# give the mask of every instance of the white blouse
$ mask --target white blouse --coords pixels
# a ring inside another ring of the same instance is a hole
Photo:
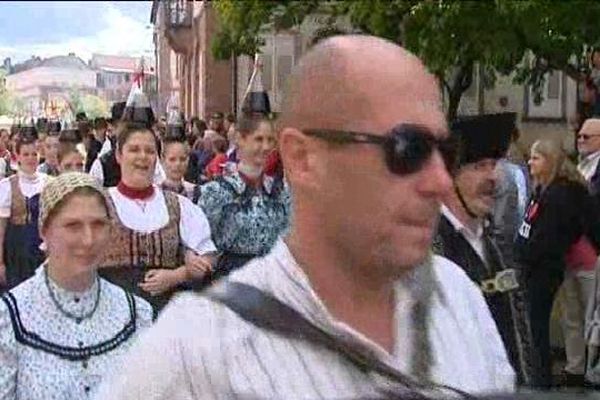
[[[27,198],[29,198],[41,192],[47,181],[52,178],[43,173],[36,172],[35,174],[31,176],[18,172],[18,183],[22,194]],[[8,177],[0,180],[0,218],[8,218],[11,216],[12,192],[10,178]]]
[[[135,296],[135,313],[133,313],[126,295],[122,289],[104,280],[98,281],[89,289],[83,292],[72,292],[61,288],[50,279],[47,286],[43,268],[39,268],[34,276],[10,291],[16,301],[22,326],[27,331],[52,344],[52,351],[41,350],[17,340],[7,303],[0,299],[0,400],[77,400],[91,397],[102,379],[119,364],[119,360],[137,337],[140,331],[152,324],[152,309],[145,300]],[[71,360],[64,354],[56,354],[70,349],[87,351],[95,345],[111,342],[126,326],[128,334],[113,343],[115,347],[96,355]],[[78,322],[64,315],[58,308],[50,296],[51,289],[56,301],[67,312],[76,315],[84,315],[94,309],[98,295],[98,284],[100,284],[100,296],[96,308],[91,317]],[[135,322],[131,317],[135,314]]]
[[[133,200],[120,193],[116,187],[109,188],[108,192],[112,199],[119,219],[125,227],[143,233],[148,233],[156,231],[167,225],[170,218],[162,189],[155,185],[155,193],[148,201]],[[181,239],[185,246],[199,254],[216,252],[216,247],[212,241],[209,223],[203,211],[184,196],[178,195],[180,210],[180,220],[179,224]]]

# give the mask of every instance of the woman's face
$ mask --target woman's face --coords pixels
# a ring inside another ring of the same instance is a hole
[[[77,151],[72,151],[64,156],[59,164],[59,169],[60,173],[73,172],[84,172],[84,159],[82,155]]]
[[[182,143],[171,143],[166,145],[163,160],[163,166],[168,179],[176,182],[181,180],[184,176],[187,170],[189,159],[189,152],[186,145]]]
[[[57,165],[58,161],[59,139],[57,135],[48,135],[45,140],[45,161],[52,165]]]
[[[536,151],[534,147],[531,151],[530,156],[528,163],[531,175],[536,181],[543,181],[550,176],[552,167],[550,162],[547,157]]]
[[[157,150],[155,138],[153,133],[149,131],[138,131],[131,134],[125,143],[116,155],[117,162],[120,163],[122,179],[124,183],[133,188],[147,188],[152,184],[157,158]]]
[[[33,143],[21,145],[18,153],[17,157],[20,167],[22,171],[28,174],[32,174],[35,172],[38,165],[38,157],[37,146]]]
[[[48,258],[63,268],[67,268],[74,274],[96,268],[97,264],[103,257],[110,234],[110,222],[105,204],[95,195],[73,194],[57,213],[49,218],[46,227],[42,230],[41,235],[47,247]]]
[[[241,135],[238,136],[238,143],[240,151],[240,159],[251,164],[252,165],[264,167],[267,157],[276,145],[276,140],[274,132],[269,123],[261,123],[258,129],[252,133],[245,136]]]

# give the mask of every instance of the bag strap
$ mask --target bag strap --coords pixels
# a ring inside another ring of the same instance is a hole
[[[360,351],[327,332],[309,321],[300,313],[264,291],[246,284],[225,280],[201,292],[206,297],[227,307],[243,319],[259,328],[265,329],[286,337],[301,340],[325,347],[342,356],[363,372],[375,372],[408,389],[415,399],[432,399],[423,392],[447,391],[456,393],[466,399],[476,399],[474,396],[453,388],[428,382],[424,383],[416,382],[410,377],[389,366],[371,354]]]

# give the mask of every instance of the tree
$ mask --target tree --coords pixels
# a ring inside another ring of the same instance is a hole
[[[84,96],[81,100],[81,108],[86,114],[88,118],[93,119],[99,117],[104,117],[108,115],[109,109],[108,105],[105,100],[97,96],[88,94]]]
[[[344,1],[312,0],[303,1],[219,0],[214,2],[221,28],[213,43],[213,51],[216,57],[226,59],[234,55],[246,54],[251,55],[258,51],[263,43],[261,35],[272,30],[288,29],[299,25],[310,15],[316,13],[330,17],[330,22],[341,16],[348,18],[353,30],[382,37],[401,44],[422,58],[430,70],[437,75],[447,96],[449,120],[455,117],[462,95],[472,85],[474,67],[479,64],[489,82],[493,83],[497,74],[514,74],[516,83],[527,83],[539,88],[543,82],[545,74],[552,69],[565,71],[570,76],[579,80],[584,79],[586,74],[580,67],[590,46],[595,46],[600,35],[600,2],[585,0],[558,2],[550,0],[436,0],[362,0]]]

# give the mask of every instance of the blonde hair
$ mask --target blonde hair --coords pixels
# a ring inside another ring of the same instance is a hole
[[[587,185],[585,179],[578,170],[574,163],[567,157],[567,154],[560,143],[554,140],[546,139],[537,140],[531,147],[531,151],[543,156],[548,161],[551,166],[550,178],[548,184],[557,180],[579,183],[583,185]]]

